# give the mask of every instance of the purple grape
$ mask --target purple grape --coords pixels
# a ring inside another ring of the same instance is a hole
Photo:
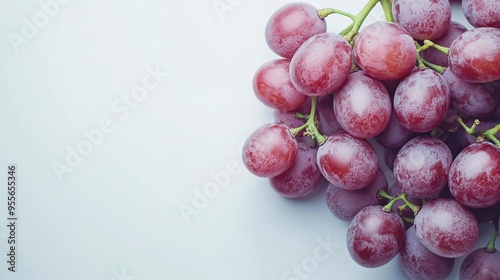
[[[395,257],[400,249],[404,239],[404,224],[400,217],[394,212],[387,213],[382,210],[382,206],[368,206],[363,209],[354,217],[349,226],[347,233],[347,247],[351,256],[356,262],[362,266],[371,268],[381,266],[387,263]]]
[[[472,250],[478,239],[479,235],[479,226],[474,216],[469,210],[452,199],[443,198],[439,198],[425,203],[415,218],[414,223],[416,234],[419,240],[427,249],[440,256],[450,258],[460,257],[468,253]]]
[[[500,278],[500,253],[498,250],[494,250],[494,252],[489,252],[484,248],[479,248],[474,251],[467,256],[463,261],[460,267],[460,271],[459,275],[461,280],[480,280],[484,279],[499,280]]]
[[[319,132],[325,135],[332,135],[343,130],[336,118],[333,108],[333,96],[327,95],[318,98],[317,105],[317,115],[319,123]]]
[[[454,75],[450,69],[448,68],[443,75],[443,77],[447,82],[450,89],[451,97],[451,102],[455,108],[463,114],[481,118],[490,115],[495,110],[498,105],[500,100],[500,96],[487,89],[483,84],[475,83],[468,83]]]
[[[441,75],[435,71],[430,69],[426,69],[413,72],[400,82],[396,91],[394,98],[394,110],[400,123],[409,130],[416,132],[427,132],[439,126],[445,117],[449,107],[451,95],[447,83]]]
[[[371,138],[381,133],[388,125],[392,110],[391,101],[389,94],[383,83],[367,75],[362,70],[349,75],[343,85],[335,91],[333,103],[335,115],[339,123],[345,131],[358,138]]]
[[[457,22],[452,21],[448,30],[444,35],[432,41],[441,46],[450,47],[453,41],[466,31],[467,31],[467,28],[461,24]],[[447,67],[448,65],[448,56],[445,54],[434,48],[430,48],[421,53],[422,58],[429,62],[442,66]]]
[[[396,181],[404,193],[420,198],[426,198],[437,194],[443,189],[447,182],[449,170],[453,160],[451,152],[445,143],[437,139],[427,136],[418,136],[407,143],[403,146],[396,157],[394,164],[394,175]]]
[[[484,223],[493,222],[500,213],[500,203],[484,208],[470,208],[469,206],[469,209],[473,214],[476,218],[479,224]]]
[[[376,178],[371,184],[364,188],[359,190],[348,190],[342,189],[330,184],[327,190],[327,205],[334,216],[342,220],[350,221],[357,213],[364,208],[371,205],[378,205],[380,201],[378,194],[381,189],[387,191],[388,185],[387,180],[383,172],[379,168]]]
[[[357,138],[345,132],[338,132],[328,138],[324,144],[320,146],[318,150],[317,163],[324,177],[332,184],[340,188],[351,190],[361,189],[369,185],[375,179],[378,168],[378,159],[375,151],[368,141]]]
[[[405,128],[399,121],[394,111],[391,114],[390,120],[388,125],[384,131],[378,135],[375,138],[378,143],[387,148],[396,149],[400,148],[412,138],[415,136],[415,133]]]
[[[392,171],[393,171],[394,166],[394,162],[398,152],[399,152],[399,149],[396,149],[384,148],[384,161],[387,167]]]
[[[273,14],[268,21],[266,26],[265,35],[266,41],[271,50],[272,50],[277,54],[285,58],[291,59],[299,47],[308,39],[314,35],[318,34],[325,33],[327,29],[325,21],[318,16],[317,9],[312,5],[305,3],[292,3],[282,7]]]
[[[399,260],[400,260],[400,264],[403,270],[408,277],[413,280],[437,280],[444,279],[449,276],[454,266],[454,258],[447,258],[439,256],[430,251],[424,246],[421,244],[416,235],[414,227],[409,227],[405,233],[405,240],[400,251]]]
[[[349,74],[352,64],[352,51],[350,45],[344,38],[337,34],[331,33],[325,33],[314,35],[302,44],[293,57],[290,66],[290,75],[293,85],[301,92],[309,96],[321,96],[329,94],[335,90],[342,84]]]
[[[317,150],[312,148],[307,143],[298,143],[298,149],[296,158],[292,166],[282,173],[274,177],[270,178],[270,183],[273,189],[279,194],[287,198],[298,198],[306,196],[316,188],[323,178],[316,163]]]

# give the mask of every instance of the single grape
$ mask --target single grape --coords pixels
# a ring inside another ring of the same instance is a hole
[[[317,163],[324,177],[332,184],[342,189],[353,190],[361,189],[369,185],[375,179],[378,168],[378,159],[375,151],[368,141],[357,138],[345,132],[339,132],[327,138],[326,142],[318,148]]]
[[[433,40],[433,42],[441,46],[450,47],[454,40],[467,30],[467,28],[461,24],[457,22],[451,21],[451,23],[448,30],[445,34],[438,38]],[[421,53],[422,58],[431,63],[446,67],[448,66],[448,56],[440,51],[434,48],[429,48]]]
[[[500,1],[496,0],[463,0],[462,5],[465,17],[470,24],[475,27],[493,27],[500,28]]]
[[[500,29],[489,27],[480,27],[465,32],[454,41],[450,47],[449,56],[449,66],[451,71],[458,77],[467,82],[474,83],[481,83],[494,81],[500,79],[500,46]]]
[[[317,9],[312,5],[305,3],[298,2],[286,5],[282,7],[271,16],[266,25],[265,34],[266,41],[270,49],[280,56],[291,59],[299,47],[309,38],[317,34],[325,33],[327,29],[325,21],[318,16]]]
[[[273,189],[279,194],[287,198],[298,198],[306,196],[318,186],[322,178],[323,178],[316,163],[317,150],[312,148],[307,143],[298,143],[298,149],[296,158],[292,166],[282,173],[274,177],[270,178],[270,183]]]
[[[414,223],[416,234],[419,240],[427,249],[440,256],[450,258],[460,257],[468,253],[472,250],[478,239],[479,233],[479,226],[475,218],[471,212],[453,199],[441,198],[429,201],[423,205],[420,211],[415,218]]]
[[[446,279],[450,274],[454,266],[455,259],[451,258],[447,258],[439,256],[430,251],[424,246],[421,244],[416,235],[414,227],[412,226],[405,231],[405,240],[401,248],[399,256],[400,264],[402,269],[409,278],[413,280],[435,280]]]
[[[355,215],[364,208],[371,205],[378,205],[380,201],[378,194],[381,189],[387,191],[388,183],[384,174],[379,168],[375,180],[365,188],[358,190],[347,190],[339,188],[334,185],[330,184],[327,190],[326,197],[327,205],[333,215],[342,220],[348,221],[354,218]]]
[[[407,75],[414,68],[417,58],[417,51],[413,39],[406,30],[394,23],[386,22],[375,22],[365,27],[358,35],[353,49],[355,58],[359,65],[368,75],[380,80],[397,80]]]
[[[343,130],[335,116],[332,104],[333,104],[333,96],[329,95],[318,97],[317,106],[317,110],[316,114],[318,118],[319,124],[319,132],[324,135],[332,135],[338,132]]]
[[[492,252],[488,252],[485,248],[479,248],[474,251],[467,256],[463,261],[460,267],[459,275],[461,280],[480,280],[484,279],[499,280],[500,278],[500,253],[497,249]]]
[[[451,152],[444,142],[428,136],[418,136],[407,143],[401,148],[396,157],[394,164],[394,175],[396,181],[404,193],[420,198],[427,198],[437,194],[443,189],[447,182],[449,170],[453,160]]]
[[[384,87],[383,83],[367,75],[362,70],[349,75],[343,85],[337,89],[334,95],[333,104],[335,115],[342,128],[350,134],[359,138],[371,138],[381,133],[388,125],[392,110],[391,99],[386,88]]]
[[[356,262],[362,266],[371,268],[381,266],[387,263],[395,257],[400,249],[404,239],[404,227],[403,222],[399,216],[393,212],[388,213],[382,210],[382,206],[368,206],[363,209],[354,217],[349,226],[347,233],[347,247],[351,256]]]
[[[307,96],[299,92],[293,85],[290,80],[289,73],[290,60],[282,59],[274,60],[266,63],[259,68],[253,78],[253,89],[256,96],[262,103],[272,108],[283,111],[290,111],[298,108],[306,101]]]
[[[297,152],[297,142],[289,131],[289,128],[282,124],[266,124],[258,129],[248,137],[243,146],[243,163],[250,172],[259,177],[273,177],[282,173],[290,167],[295,160]]]
[[[394,111],[391,114],[390,120],[388,126],[380,134],[375,137],[376,141],[381,145],[387,148],[394,149],[398,149],[402,147],[406,143],[417,134],[405,128],[399,121]]]
[[[401,26],[408,31],[413,38],[420,40],[428,39],[431,40],[441,36],[449,29],[451,18],[451,8],[449,0],[421,0],[417,1],[413,0],[394,0],[393,3],[392,10],[395,21]]]
[[[500,148],[489,142],[479,142],[471,145],[465,148],[455,159],[450,169],[448,183],[452,194],[458,202],[469,207],[482,208],[490,206],[500,202]]]
[[[449,107],[451,97],[449,88],[443,77],[435,71],[430,69],[416,70],[402,80],[398,86],[393,100],[394,106],[394,110],[399,121],[407,129],[416,132],[427,132],[439,126],[445,117]]]
[[[344,38],[337,34],[331,33],[323,33],[311,37],[302,44],[293,57],[290,66],[290,75],[293,85],[301,92],[309,96],[321,96],[329,94],[335,90],[342,84],[349,74],[352,64],[352,51],[350,45]]]
[[[448,68],[442,76],[447,82],[450,89],[451,97],[451,102],[456,110],[457,110],[463,114],[481,118],[490,115],[496,108],[500,100],[500,95],[490,91],[483,84],[477,83],[469,83],[459,78]]]

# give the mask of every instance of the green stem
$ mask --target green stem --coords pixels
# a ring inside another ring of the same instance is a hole
[[[327,137],[326,137],[319,132],[317,128],[318,125],[316,119],[316,113],[317,103],[318,97],[314,97],[313,96],[312,101],[311,111],[307,118],[307,122],[303,125],[299,127],[290,129],[290,133],[295,136],[301,131],[301,130],[306,129],[304,136],[310,136],[311,138],[312,139],[317,141],[319,145],[321,145],[326,141]]]
[[[438,45],[433,42],[429,40],[424,40],[424,46],[427,45],[428,45],[447,55],[449,54],[449,48],[439,45]]]
[[[380,190],[378,193],[378,198],[385,198],[390,200],[394,200],[396,198],[392,196],[391,196],[384,190]]]
[[[422,46],[417,42],[415,40],[415,44],[417,49],[417,60],[419,69],[423,70],[421,69],[429,68],[441,74],[442,74],[446,71],[445,67],[431,63],[422,58],[423,57],[419,54],[423,51],[427,49],[432,46],[429,44],[425,44]]]
[[[318,9],[318,16],[322,19],[332,14],[338,14],[346,16],[350,18],[351,18],[354,22],[356,18],[354,15],[341,10],[329,8]]]
[[[407,199],[407,195],[406,194],[402,194],[402,199],[409,208],[413,211],[414,215],[417,215],[420,210],[420,207],[412,203]]]
[[[495,135],[500,132],[500,124],[499,124],[494,127],[482,133],[485,137],[494,143],[499,147],[500,147],[500,142],[498,138]]]
[[[403,200],[405,204],[404,205],[408,206],[413,211],[415,215],[419,212],[420,208],[416,205],[409,201],[406,194],[401,194],[396,197],[390,196],[386,191],[383,190],[379,191],[378,196],[380,198],[385,198],[391,200],[388,204],[383,207],[383,211],[387,212],[391,212],[393,207],[396,201]]]
[[[381,5],[383,9],[385,17],[386,17],[386,21],[391,22],[395,22],[392,12],[392,0],[380,0]]]
[[[351,24],[339,33],[339,35],[344,36],[348,34],[352,29],[354,25],[354,23],[351,23]]]
[[[348,42],[352,43],[353,38],[357,35],[361,27],[361,26],[368,15],[374,7],[380,0],[369,0],[368,2],[355,17],[353,26],[349,33],[344,36],[344,37]]]
[[[464,123],[462,118],[459,115],[456,120],[457,122],[468,134],[473,135],[475,134],[475,129],[480,123],[481,122],[477,119],[475,120],[473,124],[470,128]]]
[[[495,229],[495,231],[488,243],[486,247],[486,251],[492,253],[495,251],[495,243],[496,239],[499,234],[498,230]]]

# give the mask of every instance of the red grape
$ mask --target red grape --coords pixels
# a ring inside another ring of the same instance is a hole
[[[329,95],[318,97],[317,106],[317,115],[319,123],[319,132],[325,135],[332,135],[338,132],[343,130],[335,116],[332,104],[333,104],[333,96]]]
[[[386,22],[375,22],[364,28],[358,35],[353,49],[356,60],[361,68],[369,75],[380,80],[395,80],[406,76],[414,68],[417,58],[417,51],[413,39],[406,30],[394,23]]]
[[[409,227],[405,233],[405,240],[400,251],[400,263],[403,270],[408,277],[413,280],[437,280],[444,279],[449,276],[454,266],[454,258],[447,258],[439,256],[430,251],[424,246],[421,244],[416,235],[414,227]]]
[[[449,56],[449,66],[451,71],[458,77],[468,82],[473,83],[490,82],[500,79],[500,29],[489,27],[480,27],[465,32],[454,41],[450,47]]]
[[[500,279],[500,253],[497,249],[492,252],[487,252],[485,248],[479,248],[474,251],[467,256],[463,261],[460,267],[460,271],[459,275],[461,280],[476,280],[487,279],[496,280]]]
[[[384,174],[379,168],[375,180],[365,188],[358,190],[347,190],[339,188],[334,185],[330,184],[327,190],[327,205],[334,216],[342,220],[346,220],[347,221],[353,219],[356,214],[365,207],[372,205],[378,205],[380,201],[378,194],[381,189],[387,191],[388,183]]]
[[[439,198],[425,203],[415,218],[414,223],[416,234],[421,243],[428,249],[439,256],[450,258],[460,257],[468,253],[472,250],[478,239],[479,233],[479,226],[475,218],[471,212],[453,199],[443,198]]]
[[[262,103],[272,108],[283,111],[290,111],[298,108],[306,101],[307,96],[299,92],[293,85],[290,80],[289,73],[290,60],[282,59],[274,60],[264,64],[257,71],[253,80],[253,89],[256,96]]]
[[[316,188],[322,179],[322,176],[316,163],[317,150],[312,148],[307,143],[298,143],[298,149],[296,158],[292,166],[282,173],[274,177],[270,178],[270,184],[275,191],[284,197],[291,198],[295,198],[304,197]]]
[[[348,250],[352,258],[359,264],[363,266],[372,268],[381,266],[387,263],[396,256],[404,240],[404,227],[402,219],[396,213],[383,211],[381,206],[368,206],[363,209],[354,217],[349,226],[347,233],[347,244]]]
[[[291,59],[301,44],[314,35],[318,34],[325,33],[327,29],[325,21],[318,16],[317,9],[310,4],[297,2],[289,4],[282,7],[273,14],[267,23],[265,31],[265,35],[266,41],[271,50],[282,57]]]
[[[500,96],[486,88],[483,84],[475,83],[468,83],[454,75],[450,69],[448,68],[443,75],[449,86],[451,95],[451,102],[457,110],[466,115],[470,115],[476,117],[485,117],[492,113],[496,108],[499,103]]]
[[[413,0],[394,0],[392,8],[394,18],[397,23],[409,32],[413,38],[421,40],[427,39],[431,40],[440,37],[448,30],[451,18],[451,8],[449,0],[421,0],[417,1]]]
[[[318,148],[317,163],[324,177],[332,184],[342,189],[353,190],[361,189],[369,185],[375,179],[378,168],[378,159],[375,151],[368,141],[357,138],[345,132],[338,132],[328,138],[326,142]]]
[[[333,104],[335,115],[342,128],[352,135],[361,138],[371,138],[381,133],[388,125],[392,110],[391,99],[386,88],[384,87],[383,83],[367,75],[362,70],[349,75],[343,85],[337,89],[334,95]]]
[[[416,132],[427,132],[439,126],[445,117],[449,107],[451,95],[447,83],[441,75],[435,71],[430,69],[418,70],[413,72],[400,82],[396,90],[394,98],[394,110],[398,119],[403,126],[409,130]]]
[[[349,74],[352,64],[352,51],[350,45],[344,38],[337,34],[331,33],[323,33],[311,37],[302,44],[293,57],[290,66],[290,75],[293,85],[301,92],[310,96],[323,96],[331,93],[342,84]]]
[[[500,28],[500,1],[496,0],[463,0],[462,5],[465,17],[472,26],[477,27],[495,27]]]
[[[426,198],[437,194],[443,189],[447,182],[449,170],[453,160],[450,149],[440,140],[427,136],[418,136],[405,144],[397,154],[394,164],[394,172],[395,180],[401,188],[403,192],[409,195],[421,198]]]
[[[295,160],[297,152],[297,143],[295,139],[289,131],[289,128],[282,124],[266,124],[258,129],[248,137],[243,147],[243,163],[250,172],[259,177],[273,177],[282,173],[290,167]]]
[[[478,208],[488,207],[495,204],[500,201],[500,149],[491,143],[487,142],[482,142],[473,144],[465,148],[455,159],[450,169],[448,183],[452,194],[458,202],[466,206]]]

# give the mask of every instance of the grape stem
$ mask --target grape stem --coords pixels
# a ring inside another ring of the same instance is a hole
[[[307,120],[305,124],[299,127],[290,129],[290,133],[294,136],[296,136],[301,130],[306,129],[304,136],[308,136],[312,139],[317,141],[319,146],[320,145],[321,145],[326,141],[327,137],[321,134],[318,130],[319,123],[318,122],[316,118],[316,114],[317,104],[318,97],[313,97],[312,99],[312,103],[311,110],[309,115],[302,115],[303,117],[307,116]]]
[[[421,50],[417,50],[419,53],[424,50],[430,48],[428,47],[432,47],[436,49],[446,55],[448,55],[450,49],[446,47],[436,44],[433,42],[429,40],[424,40],[424,44],[421,48]]]
[[[487,252],[492,253],[495,251],[495,243],[496,239],[499,234],[498,230],[496,229],[492,236],[487,245],[485,249],[486,249]],[[496,227],[496,225],[494,226]]]
[[[344,37],[349,43],[353,44],[353,40],[354,38],[358,33],[360,29],[362,24],[368,15],[374,7],[380,0],[369,0],[368,2],[353,19],[353,23],[352,27]],[[343,32],[346,31],[345,29]],[[344,34],[339,34],[342,35]]]
[[[495,135],[500,132],[500,124],[495,125],[494,127],[490,129],[483,132],[479,132],[475,131],[475,129],[480,123],[479,119],[474,120],[474,122],[471,127],[469,127],[464,123],[462,118],[460,117],[461,116],[457,117],[456,122],[470,135],[474,135],[478,136],[478,142],[485,140],[483,139],[485,138],[489,140],[495,144],[496,146],[500,147],[500,141]]]
[[[353,23],[356,19],[356,17],[354,15],[341,10],[329,8],[318,9],[318,16],[322,19],[332,14],[338,14],[343,15],[352,19],[353,21]]]
[[[425,45],[421,46],[418,42],[414,42],[417,48],[417,58],[418,66],[420,70],[424,69],[429,68],[441,74],[442,74],[446,71],[445,67],[431,63],[422,58],[421,54],[420,53],[431,46],[432,45]]]
[[[380,0],[380,3],[383,9],[386,20],[386,21],[391,22],[395,22],[392,12],[392,0]]]
[[[413,212],[415,216],[420,211],[420,207],[414,204],[408,200],[407,195],[408,194],[401,194],[396,197],[391,196],[384,190],[380,190],[377,197],[389,199],[390,201],[388,204],[383,207],[383,211],[387,212],[391,212],[394,205],[397,201],[402,200],[405,204],[408,208],[409,206]]]

